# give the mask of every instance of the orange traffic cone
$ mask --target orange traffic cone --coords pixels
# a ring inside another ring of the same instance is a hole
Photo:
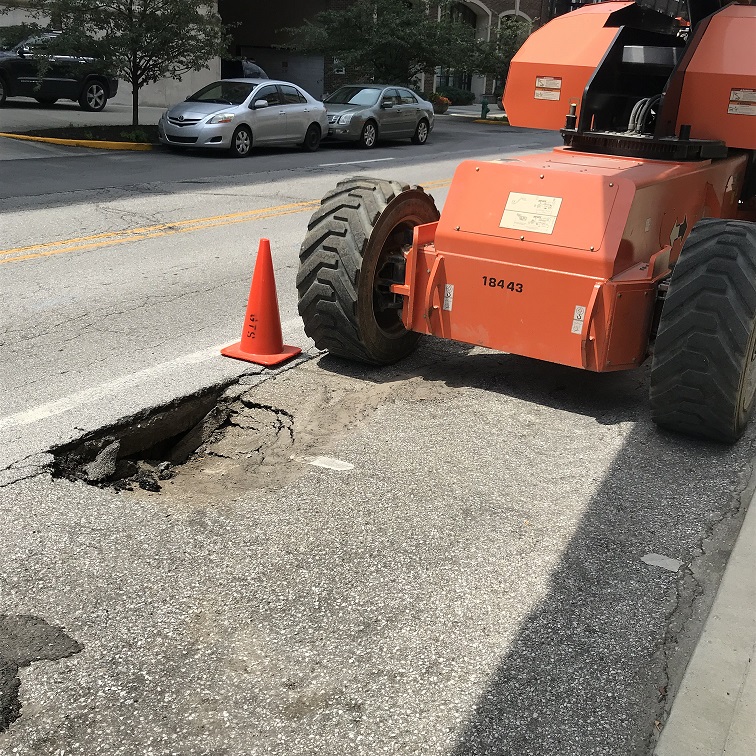
[[[301,353],[301,349],[283,344],[278,302],[269,239],[261,239],[252,280],[241,340],[222,349],[222,355],[266,366],[277,365]]]

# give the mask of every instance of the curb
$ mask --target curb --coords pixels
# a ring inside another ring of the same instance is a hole
[[[480,115],[472,113],[464,113],[451,112],[443,114],[436,114],[437,116],[441,115],[445,115],[457,118],[463,118],[471,121],[475,123],[485,123],[494,124],[511,125],[506,115],[496,116],[489,116],[486,118],[481,118]]]
[[[653,756],[723,756],[753,756],[756,739],[756,674],[753,663],[756,644],[756,581],[753,565],[756,542],[756,494],[750,502],[712,606],[672,704],[668,719],[663,728]]]
[[[147,151],[153,149],[153,145],[149,143],[118,142],[74,139],[65,139],[49,137],[42,137],[0,132],[0,137],[4,137],[28,141],[34,141],[71,146],[88,147],[98,149],[118,150]]]

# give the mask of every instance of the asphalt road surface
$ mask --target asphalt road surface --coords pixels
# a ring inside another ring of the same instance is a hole
[[[411,357],[390,369],[365,369],[316,352],[301,330],[294,285],[299,247],[317,200],[341,178],[360,173],[424,185],[440,206],[460,159],[497,159],[555,145],[555,135],[444,120],[424,149],[396,143],[369,152],[329,146],[314,154],[272,149],[241,162],[210,156],[0,146],[3,177],[0,205],[0,365],[0,754],[198,754],[528,756],[647,755],[658,736],[752,492],[753,431],[731,449],[657,431],[648,416],[646,367],[624,374],[595,375],[464,345],[425,339]],[[304,346],[303,358],[276,372],[219,357],[219,346],[238,340],[258,239],[271,238],[285,342]],[[130,451],[129,466],[167,471],[155,487],[95,485],[113,450]],[[186,464],[176,464],[175,432],[197,421],[202,443]],[[85,449],[103,452],[75,470],[68,463]]]

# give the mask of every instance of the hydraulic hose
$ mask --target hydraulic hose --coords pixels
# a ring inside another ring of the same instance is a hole
[[[642,98],[636,102],[632,109],[629,120],[628,124],[627,131],[631,133],[635,131],[636,129],[637,118],[640,110],[645,104],[649,98]]]
[[[645,133],[646,121],[650,114],[653,107],[658,104],[661,99],[661,93],[647,99],[637,117],[636,128],[636,133]]]

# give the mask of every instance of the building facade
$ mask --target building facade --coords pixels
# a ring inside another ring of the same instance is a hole
[[[354,0],[287,0],[284,8],[239,0],[219,0],[219,11],[225,23],[231,24],[234,43],[233,55],[247,57],[263,67],[270,77],[294,81],[318,98],[349,80],[349,72],[334,67],[334,61],[326,61],[320,56],[304,56],[287,49],[285,28],[297,26],[324,10],[341,10],[350,5]],[[478,39],[489,40],[500,24],[513,17],[521,19],[536,27],[549,15],[549,0],[461,0],[453,4],[452,11],[458,19],[472,26]],[[432,91],[440,84],[453,84],[472,91],[478,96],[489,93],[493,90],[495,82],[479,76],[464,75],[457,72],[442,69],[425,74],[417,84],[423,91]],[[440,8],[432,2],[429,10],[430,14],[440,14]]]
[[[181,81],[165,80],[147,86],[140,93],[141,104],[166,107],[185,97],[190,92],[222,76],[241,75],[242,66],[240,58],[252,60],[264,69],[270,77],[293,81],[318,98],[349,80],[349,72],[340,70],[335,63],[320,56],[302,55],[286,48],[286,28],[299,26],[322,10],[342,10],[355,0],[287,0],[280,5],[247,0],[218,0],[217,8],[222,20],[230,26],[233,40],[227,61],[213,60],[204,71],[187,73]],[[500,25],[514,16],[536,27],[550,16],[550,4],[560,0],[460,0],[452,5],[452,11],[457,18],[473,28],[478,39],[489,40]],[[450,84],[471,90],[478,96],[491,93],[498,84],[493,80],[441,68],[427,73],[415,84],[424,91],[433,91],[439,84]],[[0,15],[0,26],[20,24],[27,18],[21,10],[14,10],[10,14]],[[123,85],[119,90],[118,100],[128,101],[130,94]],[[429,9],[430,14],[440,14],[439,6],[432,2]]]

